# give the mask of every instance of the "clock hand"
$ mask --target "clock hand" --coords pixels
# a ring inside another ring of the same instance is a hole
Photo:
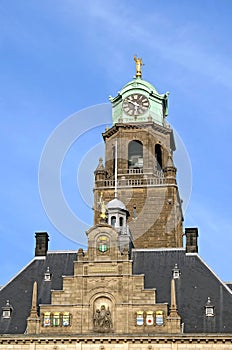
[[[133,101],[129,101],[130,103],[137,107],[141,106],[137,103],[138,102]]]

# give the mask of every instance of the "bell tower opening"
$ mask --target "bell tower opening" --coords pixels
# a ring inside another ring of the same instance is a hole
[[[130,141],[128,145],[128,165],[129,173],[132,172],[142,172],[143,168],[143,143],[137,140],[132,140],[134,141]]]
[[[162,148],[160,144],[156,144],[155,147],[155,155],[156,165],[155,163],[156,170],[161,171],[162,171],[163,166],[162,157]]]

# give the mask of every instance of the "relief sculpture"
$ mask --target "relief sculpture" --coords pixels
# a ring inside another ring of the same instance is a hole
[[[93,317],[94,331],[101,332],[110,332],[110,331],[112,328],[112,324],[111,313],[108,306],[107,310],[105,306],[106,305],[101,305],[100,309],[96,309],[96,310]]]

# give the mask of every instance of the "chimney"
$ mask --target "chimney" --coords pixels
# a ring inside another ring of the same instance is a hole
[[[198,253],[198,228],[187,228],[185,229],[186,241],[186,253]]]
[[[45,256],[47,255],[48,247],[49,236],[47,232],[37,232],[35,233],[36,243],[35,252],[35,256]]]

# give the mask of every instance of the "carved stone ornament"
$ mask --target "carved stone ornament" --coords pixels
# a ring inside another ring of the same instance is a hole
[[[100,309],[96,309],[93,318],[94,331],[99,332],[110,332],[110,331],[112,328],[112,324],[111,313],[108,306],[107,310],[105,306],[106,305],[101,305]]]

